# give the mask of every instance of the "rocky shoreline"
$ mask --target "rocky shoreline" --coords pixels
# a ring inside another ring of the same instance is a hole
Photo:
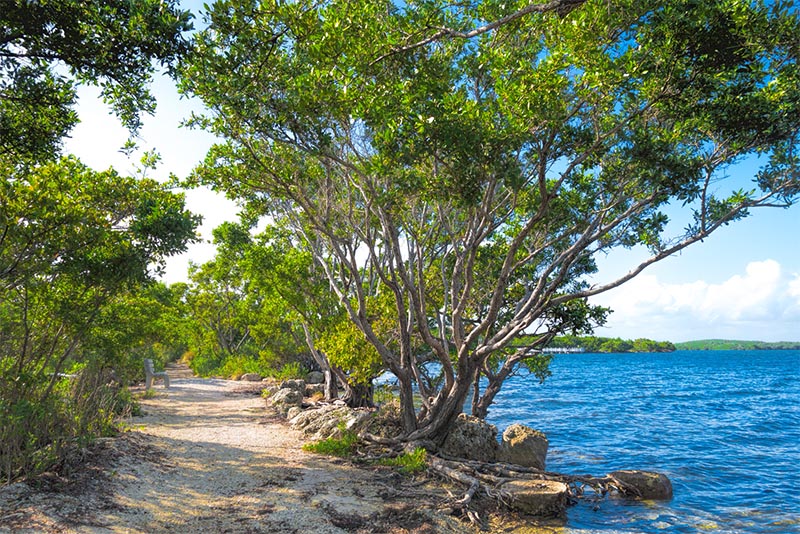
[[[439,446],[422,442],[412,444],[438,454],[431,460],[431,467],[453,480],[467,485],[471,500],[477,489],[474,485],[480,477],[475,475],[476,465],[497,466],[501,467],[481,467],[485,471],[505,472],[506,478],[492,487],[498,496],[497,500],[513,510],[534,517],[564,517],[567,507],[589,491],[594,499],[610,494],[623,498],[646,500],[669,500],[674,496],[671,481],[661,473],[637,470],[620,470],[601,476],[573,476],[545,471],[548,446],[546,434],[520,424],[511,424],[503,433],[499,442],[496,427],[476,417],[460,414],[445,442]],[[320,386],[316,383],[308,384],[302,380],[290,380],[270,385],[264,390],[269,404],[309,440],[316,441],[339,437],[346,431],[374,440],[375,430],[388,425],[397,432],[400,423],[385,413],[349,408],[339,401],[328,403],[310,401]],[[469,465],[466,476],[458,475],[458,463]],[[492,496],[493,491],[487,486],[486,493]],[[388,433],[379,432],[381,439]]]
[[[439,452],[429,457],[427,473],[408,477],[389,467],[323,456],[301,450],[304,443],[333,436],[343,428],[380,438],[396,435],[390,410],[372,411],[316,402],[303,391],[298,404],[268,408],[260,394],[267,383],[177,377],[172,369],[170,390],[158,389],[154,397],[140,399],[144,414],[130,419],[129,430],[117,437],[100,439],[91,447],[78,451],[72,462],[51,473],[0,488],[0,533],[76,533],[268,532],[272,534],[293,534],[312,531],[319,534],[419,534],[487,532],[529,534],[555,533],[564,526],[563,507],[581,481],[546,480],[551,474],[534,467],[461,458]],[[491,426],[474,425],[465,415],[462,436],[469,445],[451,444],[454,450],[485,440],[487,427],[494,442],[495,454],[518,454],[504,451]],[[541,449],[543,436],[518,430],[506,431],[508,442],[535,442]],[[283,396],[279,383],[268,404]],[[488,480],[507,480],[497,491]],[[466,507],[462,505],[470,489],[474,497]],[[547,493],[554,495],[548,505],[542,496]],[[471,480],[479,480],[481,491],[471,485]],[[294,407],[291,420],[284,419]]]

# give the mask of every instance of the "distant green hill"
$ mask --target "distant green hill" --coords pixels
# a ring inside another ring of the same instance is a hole
[[[800,350],[800,342],[769,342],[753,341],[731,340],[712,339],[710,340],[701,340],[678,343],[674,344],[677,350],[788,350]]]

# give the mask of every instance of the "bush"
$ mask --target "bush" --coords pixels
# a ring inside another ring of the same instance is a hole
[[[13,381],[0,380],[0,476],[2,480],[8,481],[37,474],[52,468],[60,463],[72,448],[87,445],[94,437],[115,435],[118,431],[117,416],[129,413],[135,409],[127,389],[121,388],[110,380],[110,373],[104,369],[88,365],[76,369],[78,373],[71,377],[55,377],[42,373],[37,375],[23,374]]]
[[[378,463],[381,465],[396,467],[401,473],[410,475],[422,472],[427,469],[427,451],[423,448],[417,448],[409,453],[405,453],[396,457],[384,459]]]
[[[280,370],[265,374],[279,380],[283,380],[294,379],[304,377],[307,373],[300,362],[290,362],[282,366]]]
[[[328,438],[324,440],[303,445],[303,450],[325,455],[341,457],[350,457],[354,453],[358,440],[357,435],[353,432],[345,429],[344,423],[340,423],[338,427],[341,433],[341,437],[337,438]]]

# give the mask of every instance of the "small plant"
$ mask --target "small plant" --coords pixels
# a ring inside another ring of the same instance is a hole
[[[158,392],[154,389],[147,389],[139,395],[139,398],[144,399],[150,399],[154,398],[158,396]]]
[[[411,452],[403,454],[393,458],[387,458],[380,461],[379,464],[398,468],[401,473],[410,475],[422,472],[427,469],[427,451],[423,448],[417,448]]]
[[[381,405],[392,402],[400,397],[395,391],[392,385],[388,384],[381,384],[375,388],[373,399],[377,405]]]
[[[341,437],[337,438],[331,437],[321,441],[304,444],[302,448],[306,451],[332,456],[343,457],[348,457],[352,455],[358,440],[358,436],[353,432],[345,429],[344,423],[340,423],[338,427],[340,431]]]
[[[273,377],[278,380],[285,380],[299,378],[305,375],[305,371],[300,363],[301,362],[291,362],[282,366],[280,370],[272,374]]]

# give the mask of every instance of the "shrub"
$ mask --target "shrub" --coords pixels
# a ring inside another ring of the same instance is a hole
[[[414,451],[397,456],[398,457],[384,459],[379,462],[380,465],[395,467],[403,474],[414,474],[422,472],[427,469],[427,451],[423,448],[416,448]]]
[[[280,370],[271,372],[266,374],[278,380],[286,380],[304,377],[307,374],[300,362],[291,362],[283,365]]]
[[[11,481],[18,478],[33,475],[52,468],[62,461],[71,448],[85,445],[95,437],[115,435],[118,431],[117,415],[131,412],[130,394],[126,389],[118,387],[110,378],[109,372],[104,369],[88,365],[73,368],[79,373],[72,377],[55,378],[47,373],[29,374],[20,374],[16,381],[0,380],[0,480]]]
[[[325,455],[341,457],[350,457],[354,453],[358,440],[357,435],[353,432],[345,429],[344,423],[340,423],[338,427],[341,433],[341,437],[335,438],[328,438],[324,440],[305,444],[302,448],[307,451]]]

